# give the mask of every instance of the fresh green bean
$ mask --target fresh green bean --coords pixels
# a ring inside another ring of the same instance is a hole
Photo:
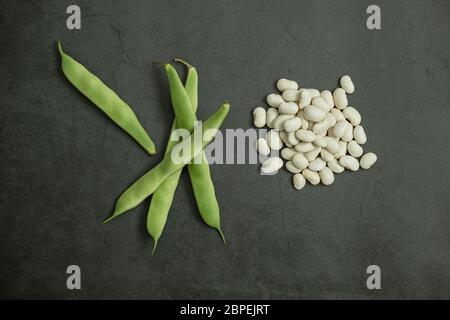
[[[60,42],[58,42],[58,49],[61,56],[61,64],[63,72],[67,79],[82,93],[98,107],[119,126],[129,134],[151,155],[156,153],[155,145],[142,126],[131,108],[115,93],[97,77],[70,56],[64,53]]]
[[[121,195],[117,201],[114,212],[111,217],[103,221],[105,223],[115,218],[125,212],[137,206],[150,195],[155,192],[164,180],[174,173],[181,169],[187,164],[191,162],[194,157],[204,149],[206,145],[210,143],[214,138],[216,131],[220,126],[226,117],[230,107],[227,101],[209,118],[195,129],[191,136],[179,143],[174,147],[181,147],[177,150],[190,150],[190,152],[183,153],[182,161],[174,162],[172,152],[164,157],[164,159],[156,166],[140,178],[126,190]],[[198,143],[194,137],[200,135],[202,138],[202,144]]]
[[[178,183],[182,170],[182,168],[164,180],[153,195],[151,201],[147,217],[147,230],[154,240],[154,244],[152,254],[153,254],[157,246],[158,241],[163,231]],[[198,76],[195,68],[189,68],[185,85],[185,88],[191,102],[191,106],[194,113],[196,112],[198,104],[197,96],[198,80]],[[176,143],[176,141],[169,138],[166,149],[165,155],[169,154]],[[171,133],[178,128],[176,119],[175,118],[172,128]]]
[[[210,173],[210,168],[203,150],[200,155],[201,159],[200,163],[195,162],[188,165],[188,170],[197,204],[201,217],[206,224],[218,231],[225,245],[226,243],[220,224],[220,211],[217,199],[215,193],[215,188]],[[190,100],[187,92],[184,88],[176,70],[169,64],[165,64],[165,68],[169,83],[172,103],[179,128],[184,128],[192,132],[194,129],[195,121],[197,121],[195,114],[190,107]],[[186,65],[189,69],[193,69],[190,65],[181,60],[180,61]],[[197,91],[190,94],[197,96]]]

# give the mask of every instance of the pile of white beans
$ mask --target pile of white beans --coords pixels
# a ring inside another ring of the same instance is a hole
[[[262,174],[273,174],[283,167],[284,163],[281,157],[286,161],[285,166],[287,170],[293,174],[293,186],[300,191],[305,185],[307,181],[314,185],[321,183],[325,185],[331,185],[334,181],[334,175],[341,173],[345,170],[356,171],[360,168],[369,169],[377,160],[377,156],[371,152],[364,154],[363,147],[367,140],[365,131],[361,124],[361,115],[354,107],[348,106],[347,94],[352,94],[355,90],[354,84],[348,74],[340,77],[340,87],[333,91],[325,90],[321,91],[310,88],[299,88],[297,82],[285,79],[278,80],[277,87],[281,94],[272,93],[267,96],[266,100],[270,107],[266,110],[262,107],[255,108],[253,114],[255,127],[260,128],[266,127],[270,128],[265,138],[258,139],[256,148],[261,155],[269,157],[274,149],[282,157],[272,156],[262,163],[261,170]]]

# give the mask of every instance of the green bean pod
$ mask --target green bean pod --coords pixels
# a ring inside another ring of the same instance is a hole
[[[151,155],[156,154],[156,149],[154,143],[140,123],[132,109],[112,90],[97,77],[70,56],[64,53],[60,42],[58,42],[58,49],[61,56],[61,64],[63,72],[66,77],[72,84],[76,88],[90,100],[119,126],[130,135]]]
[[[190,150],[190,153],[183,153],[182,161],[177,162],[173,161],[173,157],[172,152],[166,155],[161,162],[131,185],[128,189],[123,192],[117,201],[114,212],[111,217],[103,221],[105,223],[117,217],[123,213],[137,206],[149,196],[155,192],[164,180],[174,173],[181,169],[186,165],[191,162],[194,157],[198,154],[214,139],[215,131],[219,128],[226,117],[231,106],[226,102],[210,117],[200,126],[196,127],[192,135],[180,142],[174,147],[180,147],[181,150]],[[195,137],[201,134],[202,139],[202,143],[197,143]]]
[[[201,217],[206,224],[218,231],[225,245],[226,241],[220,225],[220,211],[213,182],[210,173],[210,168],[203,150],[201,156],[201,163],[192,163],[188,165],[188,170],[194,194]],[[185,128],[191,132],[193,131],[195,122],[197,119],[194,112],[189,108],[190,104],[189,96],[198,96],[198,91],[189,93],[184,89],[177,72],[170,64],[166,64],[165,68],[169,83],[172,103],[179,128]],[[183,61],[180,62],[187,64],[190,71],[193,67]]]
[[[180,169],[165,180],[158,188],[153,195],[151,201],[147,217],[147,230],[154,240],[154,244],[152,254],[153,254],[157,246],[158,241],[161,236],[167,220],[168,215],[180,177],[182,170]],[[198,75],[195,68],[190,68],[188,71],[185,88],[190,100],[192,109],[195,114],[198,104],[197,96],[198,86]],[[166,149],[165,154],[168,155],[177,142],[169,138]],[[175,118],[172,128],[171,133],[178,128],[176,119]]]

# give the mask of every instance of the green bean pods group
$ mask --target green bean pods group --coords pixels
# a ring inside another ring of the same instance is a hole
[[[142,126],[131,108],[113,91],[97,77],[70,56],[64,53],[60,42],[58,42],[58,49],[61,56],[61,65],[63,72],[66,77],[73,85],[99,108],[118,125],[129,134],[151,155],[156,153],[155,145]]]
[[[211,178],[209,166],[203,150],[199,156],[201,161],[188,164],[188,170],[197,204],[201,216],[205,223],[218,231],[224,243],[226,243],[225,238],[220,226],[220,212],[218,202],[216,198],[214,185]],[[191,106],[190,98],[183,86],[178,74],[172,65],[166,63],[164,66],[168,79],[172,104],[176,117],[179,128],[184,128],[192,132],[197,118]],[[189,70],[194,68],[188,64],[184,62],[188,67]],[[198,96],[196,91],[195,96]]]
[[[152,252],[153,254],[154,252],[167,220],[168,215],[179,180],[182,170],[178,170],[164,181],[155,192],[152,197],[147,217],[147,230],[154,240],[154,244]],[[189,68],[185,85],[185,89],[189,98],[192,110],[195,114],[198,104],[197,94],[198,90],[198,75],[195,68]],[[165,153],[165,155],[168,155],[177,142],[169,138]],[[171,133],[178,128],[176,119],[175,118],[172,128]]]
[[[161,162],[156,166],[140,178],[126,190],[122,194],[117,201],[114,212],[111,217],[103,221],[105,223],[115,218],[138,205],[149,196],[154,193],[165,179],[185,166],[213,140],[216,132],[226,117],[230,107],[228,103],[224,103],[215,113],[195,129],[192,134],[174,147],[179,146],[181,150],[189,150],[190,152],[183,153],[181,160],[177,162],[173,161],[172,153],[167,154]],[[200,133],[202,137],[202,143],[200,144],[193,138],[199,135]]]

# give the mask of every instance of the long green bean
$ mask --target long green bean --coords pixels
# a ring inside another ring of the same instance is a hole
[[[61,58],[61,65],[63,72],[66,77],[73,85],[99,108],[119,126],[130,135],[151,155],[156,154],[156,149],[152,140],[142,126],[132,109],[112,90],[97,77],[75,60],[64,52],[60,42],[57,42],[58,48]]]

